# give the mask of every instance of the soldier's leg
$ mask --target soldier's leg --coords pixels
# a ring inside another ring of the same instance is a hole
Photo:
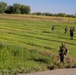
[[[60,62],[63,62],[63,56],[61,54],[60,58]]]
[[[62,63],[64,63],[64,55],[62,55],[61,60]]]

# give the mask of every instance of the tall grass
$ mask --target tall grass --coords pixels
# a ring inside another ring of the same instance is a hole
[[[9,45],[2,43],[0,43],[0,70],[4,71],[5,70],[9,70],[11,72],[13,70],[15,70],[20,73],[26,73],[30,72],[39,71],[46,70],[47,69],[47,65],[52,59],[52,57],[48,55],[45,56],[45,55],[35,50],[29,50],[25,48],[20,47],[15,45]]]

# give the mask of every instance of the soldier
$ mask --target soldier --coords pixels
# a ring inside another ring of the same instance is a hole
[[[55,27],[53,24],[52,29],[53,32],[55,28]]]
[[[67,25],[65,28],[65,34],[68,30]]]
[[[71,38],[69,39],[73,39],[74,33],[74,28],[70,27],[70,36]]]
[[[63,62],[64,64],[64,58],[67,54],[68,50],[63,42],[62,45],[60,47],[59,52],[60,62]]]

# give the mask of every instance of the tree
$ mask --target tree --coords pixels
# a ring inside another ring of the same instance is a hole
[[[0,2],[0,13],[4,13],[5,9],[6,11],[7,3],[3,2]]]
[[[29,6],[23,5],[22,5],[20,9],[22,14],[29,14],[31,9],[30,8]]]
[[[43,15],[48,16],[53,16],[53,14],[51,13],[46,12],[44,13],[43,14]]]
[[[42,15],[42,13],[40,12],[35,12],[32,14],[37,15]]]
[[[73,15],[68,14],[67,16],[66,14],[66,17],[70,17],[75,18],[75,16]]]
[[[64,13],[58,13],[57,16],[64,17],[66,17],[66,14]]]
[[[16,14],[14,13],[19,14],[29,14],[31,10],[29,6],[23,5],[16,3],[15,2],[12,7],[11,5],[9,6],[6,5],[8,4],[4,2],[0,2],[0,13],[5,13],[12,14],[10,13]]]
[[[21,13],[20,8],[21,8],[21,4],[15,3],[13,5],[13,13],[21,14],[19,13]]]
[[[5,13],[11,14],[12,12],[13,14],[13,6],[7,6],[7,10],[6,8]]]

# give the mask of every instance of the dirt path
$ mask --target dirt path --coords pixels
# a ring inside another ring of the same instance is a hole
[[[21,75],[76,75],[76,68],[72,68],[74,69],[63,69],[53,70],[41,72],[32,73],[28,74],[18,74]]]

